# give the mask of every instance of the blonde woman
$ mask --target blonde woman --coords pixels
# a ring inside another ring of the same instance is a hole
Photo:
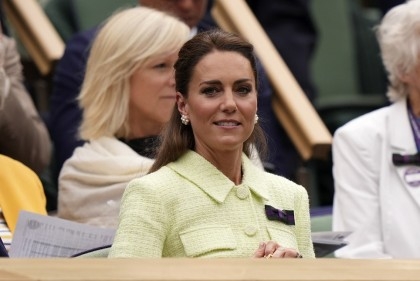
[[[121,11],[110,17],[97,34],[88,59],[85,77],[79,97],[80,106],[83,112],[83,119],[79,130],[80,136],[86,143],[74,151],[72,157],[65,162],[59,178],[58,216],[62,218],[104,227],[116,227],[121,197],[128,182],[147,173],[154,161],[154,151],[158,134],[169,119],[175,103],[176,92],[173,67],[177,57],[178,50],[189,37],[190,30],[188,26],[179,20],[162,12],[144,7],[137,7]]]

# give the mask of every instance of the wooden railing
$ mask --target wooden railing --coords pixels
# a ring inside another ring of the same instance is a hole
[[[304,161],[313,158],[326,158],[331,145],[332,139],[331,135],[314,108],[308,99],[260,24],[244,0],[215,0],[212,12],[214,18],[220,27],[228,31],[234,32],[239,34],[253,44],[257,55],[263,66],[274,89],[275,94],[273,98],[273,107],[277,117],[287,132]]]
[[[41,74],[46,75],[50,74],[56,61],[60,59],[64,51],[64,43],[44,12],[39,3],[35,0],[2,0],[3,5],[7,19],[11,24],[28,53],[35,63]]]
[[[307,281],[314,280],[357,281],[420,280],[420,260],[355,260],[333,259],[270,259],[169,259],[88,259],[80,258],[68,259],[64,258],[56,259],[24,259],[2,258],[0,262],[0,281],[6,280],[11,281],[28,281],[32,280],[43,281],[56,281],[60,280],[73,281],[89,280],[94,281],[133,281],[137,280],[158,281],[170,281],[174,280],[193,281],[266,281],[270,280]]]

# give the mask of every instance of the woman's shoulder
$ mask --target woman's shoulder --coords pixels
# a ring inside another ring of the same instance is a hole
[[[255,191],[263,195],[268,196],[277,194],[280,196],[287,194],[291,195],[292,197],[297,194],[306,192],[306,189],[300,185],[282,176],[267,172],[259,169],[258,167],[248,166],[246,171],[245,178],[245,183]]]
[[[343,135],[357,135],[358,133],[369,134],[374,134],[379,131],[379,132],[383,131],[383,127],[384,127],[387,121],[390,114],[396,110],[398,111],[404,106],[402,101],[397,104],[394,104],[380,108],[362,115],[351,120],[340,127],[336,131],[334,135],[336,136]]]
[[[302,186],[282,176],[275,174],[262,170],[254,165],[247,157],[243,157],[244,161],[246,174],[246,179],[247,183],[254,187],[258,189],[262,188],[263,189],[267,188],[275,191],[282,192],[289,192],[289,191],[293,193],[306,192],[306,189]]]
[[[81,146],[77,147],[74,151],[71,157],[65,162],[63,166],[81,166],[91,164],[99,165],[97,164],[100,163],[116,162],[119,164],[125,161],[127,162],[129,156],[130,161],[139,164],[139,159],[144,159],[151,163],[153,162],[153,160],[142,156],[133,151],[128,145],[114,137],[101,137],[93,140],[86,142]],[[125,164],[125,166],[131,166],[130,162]]]
[[[175,184],[180,181],[180,177],[175,174],[171,169],[166,166],[162,166],[159,170],[138,178],[136,178],[130,181],[126,189],[135,189],[140,188],[145,189],[150,188],[156,191],[169,188]]]
[[[287,209],[293,210],[297,208],[297,204],[301,204],[301,202],[308,202],[308,193],[304,187],[284,177],[274,174],[266,172],[261,172],[258,177],[257,181],[252,181],[250,188],[252,189],[255,194],[258,194],[265,199],[268,205],[276,206],[276,208]]]
[[[280,187],[284,189],[288,189],[294,192],[306,192],[306,189],[301,185],[293,181],[282,176],[266,172],[266,179],[270,181],[271,184],[275,187]]]

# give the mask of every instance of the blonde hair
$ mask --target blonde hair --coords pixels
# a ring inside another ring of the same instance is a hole
[[[377,36],[381,51],[382,60],[388,75],[390,85],[388,89],[388,98],[392,103],[408,95],[407,86],[401,79],[401,76],[412,72],[419,63],[420,51],[420,0],[412,0],[394,7],[384,16],[380,24],[376,29]]]
[[[174,17],[154,9],[143,7],[135,7],[120,11],[110,17],[100,29],[93,43],[87,63],[85,78],[78,98],[80,106],[83,111],[83,117],[79,132],[80,137],[84,140],[90,140],[104,136],[127,137],[129,133],[128,116],[130,89],[130,77],[151,58],[179,49],[188,38],[190,31],[187,25]]]

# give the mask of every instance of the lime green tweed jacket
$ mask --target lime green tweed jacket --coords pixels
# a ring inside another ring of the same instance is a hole
[[[304,257],[313,258],[314,254],[310,230],[309,204],[306,189],[284,178],[265,172],[254,166],[246,156],[242,156],[243,179],[241,184],[237,186],[205,159],[193,151],[189,151],[178,160],[165,166],[153,173],[131,181],[128,185],[122,199],[119,225],[114,242],[110,251],[109,257],[142,257],[146,258],[169,257],[251,257],[261,241],[274,240],[283,246],[297,249]],[[294,210],[295,225],[287,225],[279,221],[267,220],[264,204],[281,209]]]

